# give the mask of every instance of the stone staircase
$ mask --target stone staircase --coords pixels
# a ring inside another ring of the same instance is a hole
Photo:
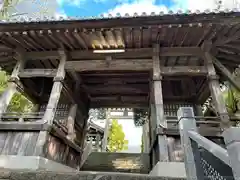
[[[87,171],[110,172],[118,172],[133,173],[148,174],[150,170],[149,154],[145,153],[118,153],[98,152],[92,152],[88,157],[80,170]]]
[[[120,173],[116,172],[112,173],[102,172],[83,172],[85,171],[79,172],[62,172],[38,171],[35,170],[31,171],[18,171],[10,170],[4,169],[6,170],[0,170],[0,179],[3,180],[134,180],[184,180],[181,178],[175,178],[163,177],[147,175],[140,174],[124,173]]]

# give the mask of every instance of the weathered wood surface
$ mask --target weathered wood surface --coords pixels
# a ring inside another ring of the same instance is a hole
[[[118,70],[129,71],[141,71],[152,70],[152,60],[150,59],[115,59],[110,61],[102,60],[90,60],[70,61],[66,62],[66,64],[65,68],[68,70],[73,70],[81,72],[84,71],[103,71],[110,70],[115,71],[113,70],[120,71]],[[161,72],[163,76],[175,76],[180,75],[199,76],[208,74],[204,66],[176,66],[174,67],[161,67]]]
[[[167,138],[168,144],[169,157],[169,161],[174,162],[184,162],[184,156],[183,152],[184,153],[181,146],[181,142],[179,137],[176,137],[172,136],[174,137],[169,137]]]
[[[47,120],[50,125],[53,123],[55,114],[57,109],[58,103],[60,99],[60,96],[62,91],[63,85],[62,81],[64,80],[66,74],[64,69],[67,59],[66,55],[64,51],[60,51],[59,53],[60,59],[59,65],[58,66],[56,75],[54,78],[54,80],[48,103],[43,117],[43,120]]]
[[[23,78],[32,77],[55,77],[55,76],[57,72],[57,70],[55,69],[26,69],[22,70],[19,74],[19,77]]]
[[[49,159],[63,164],[67,165],[71,167],[76,168],[80,165],[80,162],[81,152],[77,151],[74,149],[66,145],[64,141],[57,137],[50,135],[48,138],[47,144],[45,144],[45,154],[44,156]]]
[[[181,145],[180,137],[178,136],[168,136],[167,141],[168,139],[168,144],[169,158],[171,162],[184,162],[184,152],[181,146]],[[218,136],[220,137],[208,137],[208,139],[209,139],[215,143],[225,148],[224,142],[222,137]]]
[[[217,75],[216,71],[213,64],[213,57],[209,52],[209,47],[210,49],[212,45],[211,42],[204,42],[203,46],[202,48],[206,51],[204,54],[204,60],[206,68],[207,68],[209,81],[209,88],[213,99],[213,103],[215,107],[215,109],[219,115],[222,123],[222,128],[228,128],[230,125],[230,121],[227,110],[226,105],[225,105],[221,90],[218,76]]]
[[[64,140],[60,138],[48,133],[48,131],[41,131],[37,130],[33,131],[21,131],[17,130],[15,131],[0,131],[0,155],[8,155],[31,156],[42,156],[48,159],[53,160],[57,162],[62,163],[71,167],[76,168],[79,166],[80,162],[81,150],[72,145],[66,143],[67,139]],[[40,137],[44,134],[40,133],[41,132],[47,133],[46,141],[38,145],[39,140],[45,140]]]
[[[33,131],[29,132],[23,131],[1,131],[0,134],[0,154],[3,155],[17,155],[30,156],[34,155],[34,149],[36,145],[39,134],[39,131]]]
[[[153,48],[153,55],[152,59],[153,61],[153,72],[152,79],[153,77],[153,82],[152,89],[153,87],[152,93],[153,99],[153,103],[151,108],[154,108],[154,111],[150,111],[154,114],[151,115],[156,118],[156,122],[155,127],[153,125],[153,131],[156,131],[159,127],[162,131],[163,128],[167,128],[167,123],[165,118],[164,117],[163,97],[162,81],[161,70],[160,59],[159,57],[160,53],[159,44],[155,44]],[[163,135],[158,134],[156,138],[158,142],[156,146],[156,150],[159,162],[160,161],[169,161],[169,158],[167,146],[167,139],[166,135],[162,134]]]
[[[160,51],[160,56],[202,56],[203,52],[199,47],[163,47]],[[126,52],[122,53],[108,53],[109,56],[113,56],[119,59],[124,58],[138,58],[151,57],[152,49],[153,48],[137,48],[135,49],[127,49]],[[80,50],[78,51],[74,50],[76,51],[71,51],[70,54],[71,59],[82,59],[80,60],[89,59],[95,60],[98,59],[105,59],[106,55],[103,53],[94,53],[93,51],[89,50]],[[27,58],[31,60],[32,59],[39,59],[43,60],[50,59],[55,59],[59,57],[58,55],[58,51],[46,51],[44,52],[30,52],[26,54]]]

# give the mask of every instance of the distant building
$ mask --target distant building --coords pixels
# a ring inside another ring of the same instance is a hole
[[[131,109],[112,109],[110,113],[110,119],[122,120],[126,120],[133,119],[133,113]],[[104,128],[105,126],[105,121],[106,123],[105,119],[98,119],[94,120],[94,123]]]

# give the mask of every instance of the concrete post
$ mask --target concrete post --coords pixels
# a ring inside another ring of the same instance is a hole
[[[234,127],[227,129],[223,132],[223,135],[226,146],[230,160],[230,163],[232,168],[233,174],[235,179],[238,180],[240,179],[240,128]]]
[[[196,122],[194,118],[194,115],[193,108],[189,107],[182,107],[178,110],[177,114],[179,122],[179,128],[181,140],[181,144],[184,151],[185,167],[186,170],[187,180],[197,180],[198,178],[197,176],[197,172],[194,155],[193,152],[192,143],[188,135],[188,131],[197,131]],[[188,118],[183,118],[186,117]]]

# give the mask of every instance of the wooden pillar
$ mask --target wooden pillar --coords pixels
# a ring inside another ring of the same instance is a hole
[[[106,122],[104,132],[104,136],[102,142],[102,152],[106,152],[106,150],[108,142],[109,129],[110,123],[110,112],[111,111],[107,110],[106,121],[105,119]]]
[[[160,67],[159,50],[159,44],[158,44],[154,46],[153,55],[153,88],[154,104],[151,106],[154,106],[155,111],[156,125],[156,131],[154,131],[158,134],[157,137],[159,152],[159,161],[167,161],[169,160],[167,144],[167,136],[162,133],[164,128],[167,128],[167,125],[166,120],[164,116],[163,102],[162,89],[162,79]]]
[[[69,111],[69,113],[67,121],[68,133],[67,137],[71,140],[73,141],[75,138],[76,137],[74,125],[75,121],[75,119],[77,111],[77,106],[78,108],[77,104],[73,104],[75,105],[72,105]]]
[[[149,146],[150,148],[149,143],[149,124],[147,121],[143,126],[142,130],[143,128],[143,152],[145,153],[149,153]]]
[[[58,67],[56,76],[54,77],[54,81],[52,89],[46,110],[44,115],[43,120],[46,121],[51,125],[53,122],[55,113],[57,109],[57,107],[60,97],[63,85],[62,82],[64,80],[65,76],[65,69],[64,69],[67,57],[65,52],[62,49],[60,52],[59,50],[60,60],[59,65]]]
[[[219,116],[221,121],[221,127],[224,129],[229,127],[230,125],[230,121],[227,110],[225,104],[220,87],[219,78],[216,73],[213,63],[213,58],[211,54],[209,52],[211,47],[211,43],[209,42],[205,42],[202,49],[203,49],[204,53],[204,59],[205,65],[207,69],[209,82],[209,87],[215,108],[215,109]]]
[[[97,152],[101,151],[100,150],[100,134],[96,134],[96,139],[95,144]]]
[[[0,99],[0,118],[1,118],[3,113],[5,113],[10,102],[14,94],[17,90],[17,86],[19,81],[19,77],[18,76],[20,72],[24,67],[25,61],[23,52],[21,51],[22,52],[18,52],[17,56],[17,60],[18,60],[13,71],[9,80],[7,89],[4,92],[1,96]]]

